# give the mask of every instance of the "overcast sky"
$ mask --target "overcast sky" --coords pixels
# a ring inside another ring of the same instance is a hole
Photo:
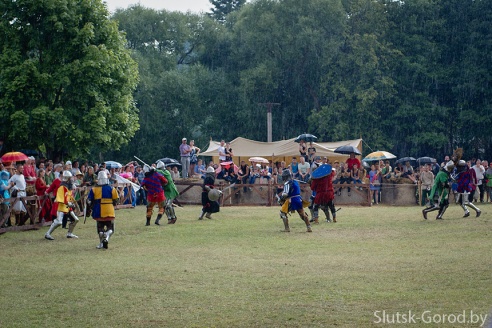
[[[130,5],[138,3],[145,7],[156,9],[158,10],[165,9],[169,11],[180,11],[185,12],[190,11],[195,13],[204,12],[208,12],[212,6],[208,0],[102,0],[107,3],[109,11],[114,12],[116,8],[121,8],[126,9]]]

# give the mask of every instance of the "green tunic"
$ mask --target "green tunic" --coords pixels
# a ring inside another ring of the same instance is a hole
[[[172,200],[172,199],[176,198],[179,194],[179,192],[175,185],[170,172],[166,169],[162,170],[158,169],[156,170],[161,174],[167,179],[168,183],[165,187],[164,185],[164,191],[166,199]]]
[[[440,203],[442,203],[446,200],[448,196],[449,190],[445,185],[446,185],[448,181],[449,175],[446,171],[441,170],[436,176],[434,182],[432,189],[430,193],[429,198],[431,200],[433,200],[435,195],[437,194],[440,198]]]

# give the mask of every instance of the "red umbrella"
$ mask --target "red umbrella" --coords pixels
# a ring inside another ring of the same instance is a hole
[[[5,154],[1,157],[1,158],[3,162],[11,162],[24,161],[28,160],[28,158],[24,153],[20,152],[9,152]]]

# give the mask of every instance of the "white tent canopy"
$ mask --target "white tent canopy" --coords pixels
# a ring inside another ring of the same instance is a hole
[[[261,142],[239,137],[230,142],[235,158],[239,157],[243,158],[257,156],[269,158],[276,157],[285,157],[298,156],[299,152],[298,143],[294,142],[295,138],[272,142]],[[319,156],[325,156],[331,159],[345,160],[349,156],[333,152],[337,147],[345,145],[351,145],[362,151],[362,139],[354,139],[356,140],[351,140],[335,142],[313,142],[313,145],[316,149],[316,154]],[[207,156],[218,157],[218,149],[220,146],[220,142],[211,140],[208,147],[205,151],[198,154],[200,156]]]

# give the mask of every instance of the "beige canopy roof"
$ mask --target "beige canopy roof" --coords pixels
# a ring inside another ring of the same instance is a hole
[[[250,157],[258,156],[274,160],[280,158],[290,157],[299,155],[298,143],[294,142],[295,138],[272,142],[261,142],[239,137],[230,142],[234,155],[234,161],[241,160],[246,160]],[[338,147],[345,145],[351,145],[362,151],[362,139],[357,139],[355,140],[351,140],[335,142],[314,142],[313,144],[316,149],[316,154],[319,156],[325,156],[332,160],[341,160],[345,161],[349,156],[332,152]],[[211,140],[207,149],[197,155],[202,156],[213,156],[215,162],[218,157],[218,149],[220,146],[220,142]]]

